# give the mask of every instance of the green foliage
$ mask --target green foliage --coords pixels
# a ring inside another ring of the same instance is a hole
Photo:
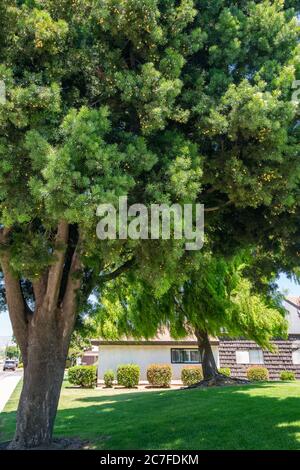
[[[203,378],[202,368],[198,366],[187,366],[182,368],[181,373],[181,379],[184,386],[189,386],[194,384],[202,380]]]
[[[172,376],[172,370],[170,365],[166,364],[152,364],[148,366],[147,371],[147,379],[150,385],[154,386],[155,387],[170,387]]]
[[[229,367],[222,367],[224,368],[220,368],[218,369],[219,373],[224,375],[228,377],[232,376],[231,375],[231,371]]]
[[[287,323],[284,317],[284,311],[278,302],[277,297],[273,297],[267,292],[258,292],[253,283],[245,274],[254,261],[254,256],[242,253],[230,258],[214,257],[210,254],[199,253],[192,262],[181,267],[182,276],[178,275],[177,282],[173,281],[172,286],[162,295],[158,294],[150,283],[142,282],[138,279],[121,280],[112,290],[108,288],[102,297],[102,304],[97,321],[100,334],[108,338],[112,337],[116,338],[125,332],[136,337],[153,337],[163,324],[170,327],[173,338],[179,338],[189,335],[191,329],[205,330],[210,335],[216,337],[222,335],[225,328],[226,334],[234,337],[243,336],[253,340],[263,348],[273,349],[271,341],[273,337],[286,337]]]
[[[118,366],[117,371],[117,380],[118,384],[123,386],[127,388],[133,388],[138,386],[140,374],[140,369],[138,365],[132,364],[125,364],[127,365],[122,365]]]
[[[96,366],[76,366],[68,368],[68,379],[71,384],[86,388],[95,388],[97,381],[97,370]]]
[[[280,380],[285,381],[292,381],[296,380],[295,373],[291,371],[285,370],[280,373]]]
[[[11,345],[6,347],[5,354],[8,359],[19,358],[20,356],[20,351],[18,347],[18,346]]]
[[[81,331],[75,331],[72,335],[69,348],[68,355],[68,365],[69,367],[75,364],[76,363],[76,359],[82,357],[84,353],[84,351],[90,348],[91,347],[91,343],[90,339],[81,334]]]
[[[260,366],[252,366],[247,369],[247,376],[248,380],[256,382],[257,381],[267,381],[269,380],[269,376],[268,369],[264,367]]]
[[[13,269],[20,278],[35,279],[52,263],[53,234],[61,217],[82,230],[81,251],[85,274],[94,289],[99,288],[97,276],[105,268],[114,268],[133,255],[137,256],[140,278],[151,278],[156,289],[165,292],[171,285],[184,252],[180,243],[141,243],[99,242],[95,235],[97,204],[104,202],[116,202],[119,195],[127,195],[132,202],[202,202],[208,207],[220,207],[219,211],[208,213],[206,225],[208,246],[230,253],[237,245],[253,243],[275,251],[279,263],[285,253],[289,258],[285,268],[290,270],[295,258],[293,239],[298,237],[297,219],[293,216],[298,206],[298,186],[300,171],[298,159],[299,143],[296,126],[297,108],[291,103],[292,85],[299,70],[298,38],[299,32],[292,8],[298,9],[298,2],[247,1],[235,3],[188,0],[160,2],[153,0],[96,2],[87,0],[70,5],[64,0],[21,2],[1,1],[0,79],[5,81],[7,93],[6,103],[0,105],[0,223],[15,229],[10,241]]]
[[[108,370],[104,373],[103,380],[104,378],[104,383],[107,388],[112,388],[115,376],[115,375],[113,370]]]

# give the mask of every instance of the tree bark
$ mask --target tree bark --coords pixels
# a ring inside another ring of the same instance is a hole
[[[195,334],[197,338],[198,346],[202,360],[203,378],[204,379],[200,381],[185,388],[187,389],[211,386],[220,386],[238,384],[244,384],[249,383],[248,380],[238,378],[228,377],[218,371],[217,366],[210,343],[209,338],[207,331],[195,328]]]
[[[218,376],[219,374],[213,353],[210,343],[208,334],[206,330],[195,329],[195,333],[197,340],[200,353],[200,357],[202,358],[202,364],[203,376],[204,380],[209,380],[214,378]]]
[[[10,445],[10,449],[24,449],[47,445],[51,444],[53,429],[64,373],[67,352],[67,348],[63,341],[58,319],[54,317],[50,320],[41,315],[38,321],[29,323],[27,355],[27,360],[24,366],[24,375],[23,386],[17,412],[17,424],[14,438]]]

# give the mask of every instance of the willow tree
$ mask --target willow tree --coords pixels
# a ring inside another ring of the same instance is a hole
[[[200,201],[207,206],[207,229],[214,246],[230,250],[255,238],[270,249],[284,250],[289,246],[292,260],[299,229],[297,216],[299,164],[295,106],[291,101],[292,86],[298,67],[298,30],[293,7],[298,7],[298,1],[249,1],[144,0],[0,0],[0,81],[7,94],[0,101],[0,237],[1,281],[15,336],[20,347],[24,363],[24,382],[18,410],[16,434],[11,447],[29,447],[50,442],[69,341],[78,313],[84,309],[92,291],[128,269],[137,269],[141,278],[154,279],[165,292],[180,269],[184,243],[115,240],[99,242],[96,236],[96,209],[99,203],[117,203],[119,196],[128,196],[129,202],[179,203]]]
[[[258,291],[250,277],[246,278],[245,273],[254,267],[254,257],[244,254],[227,259],[209,254],[199,256],[198,263],[188,264],[185,268],[185,274],[181,274],[169,289],[163,295],[149,283],[142,282],[131,275],[119,280],[115,285],[107,285],[94,308],[96,313],[95,328],[99,335],[108,339],[117,339],[124,335],[148,339],[157,335],[157,331],[168,328],[173,338],[179,339],[193,334],[197,340],[202,365],[204,380],[213,383],[222,383],[225,377],[219,373],[210,342],[211,338],[225,335],[233,337],[242,337],[253,340],[264,349],[274,350],[271,340],[277,337],[285,337],[287,332],[287,323],[284,317],[284,310],[281,304],[281,295],[274,291],[271,284],[265,277],[262,281],[264,288]]]

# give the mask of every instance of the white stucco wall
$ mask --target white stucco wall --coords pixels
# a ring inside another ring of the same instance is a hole
[[[289,324],[288,333],[291,334],[300,334],[300,317],[298,311],[298,309],[289,303],[283,300],[283,304],[288,313],[286,316],[286,318]]]
[[[141,370],[140,380],[143,381],[147,380],[146,375],[147,367],[151,364],[155,363],[159,364],[170,364],[172,368],[173,375],[172,380],[176,381],[180,380],[181,370],[187,364],[171,364],[171,350],[173,348],[185,348],[190,349],[190,346],[152,345],[100,345],[99,351],[98,380],[103,380],[103,375],[106,370],[111,369],[115,371],[119,365],[133,363],[139,365]],[[218,350],[217,346],[212,346],[213,351],[217,364],[219,364]]]

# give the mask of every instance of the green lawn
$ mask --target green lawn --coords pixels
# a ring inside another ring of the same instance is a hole
[[[255,386],[248,386],[182,391],[151,391],[147,392],[106,390],[84,390],[63,387],[55,429],[55,436],[76,436],[90,441],[95,448],[102,449],[193,449],[197,450],[208,449],[300,449],[300,382],[292,383],[268,383]],[[11,439],[15,423],[15,413],[20,385],[14,393],[4,412],[0,414],[0,441]]]

